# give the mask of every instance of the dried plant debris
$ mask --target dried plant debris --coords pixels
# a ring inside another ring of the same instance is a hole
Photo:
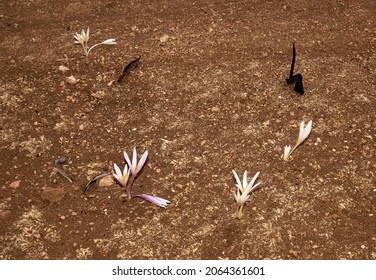
[[[304,94],[303,81],[303,76],[299,73],[294,75],[294,70],[296,58],[296,52],[295,45],[293,42],[293,54],[289,77],[286,80],[287,84],[295,84],[294,87],[294,91],[302,95]]]
[[[63,169],[62,170],[61,164],[65,163],[68,159],[67,157],[63,156],[61,157],[56,160],[55,161],[55,165],[57,172],[65,178],[70,182],[72,183],[73,182],[72,178],[67,175]]]
[[[110,173],[106,171],[102,173],[98,175],[97,175],[90,180],[87,184],[84,189],[84,192],[82,193],[86,194],[88,191],[90,186],[98,180],[108,175],[110,175]]]
[[[138,64],[141,58],[141,56],[138,57],[138,58],[132,61],[125,66],[120,76],[119,76],[117,81],[120,83],[121,83],[125,76],[129,74],[129,72],[135,68]]]

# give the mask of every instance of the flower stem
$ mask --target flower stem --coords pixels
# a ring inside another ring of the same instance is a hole
[[[241,205],[237,207],[236,216],[238,219],[241,219],[242,217],[243,204],[241,204]]]
[[[89,53],[94,47],[104,44],[103,43],[103,42],[99,43],[98,43],[89,48],[88,47],[87,53],[87,57]]]
[[[136,176],[132,174],[132,175],[129,182],[128,187],[126,187],[127,195],[128,195],[128,199],[131,199],[132,197],[132,190],[135,179]]]

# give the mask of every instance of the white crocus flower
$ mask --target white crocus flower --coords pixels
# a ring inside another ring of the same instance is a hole
[[[128,166],[126,164],[123,171],[123,173],[120,169],[117,164],[114,163],[114,166],[115,172],[113,175],[120,184],[125,188],[126,188],[127,184],[129,178],[130,170],[128,170]]]
[[[88,49],[87,54],[88,55],[91,50],[95,47],[99,46],[100,45],[113,45],[117,44],[115,40],[117,39],[108,39],[100,43],[94,45]]]
[[[116,41],[116,39],[108,39],[100,43],[98,43],[94,45],[91,47],[88,46],[89,36],[90,32],[88,27],[86,33],[83,29],[80,35],[77,31],[75,35],[74,36],[75,40],[74,43],[82,45],[85,55],[88,56],[91,50],[96,47],[100,45],[113,45],[117,44]]]
[[[140,161],[137,161],[137,156],[136,147],[135,149],[134,147],[133,152],[132,163],[127,153],[124,150],[124,157],[127,163],[130,168],[132,175],[132,177],[136,177],[139,172],[142,168],[146,161],[148,156],[148,151],[145,151],[143,155],[141,157]]]
[[[308,123],[305,127],[304,122],[303,120],[300,125],[300,129],[298,138],[297,142],[293,148],[291,150],[291,146],[285,146],[283,158],[286,162],[288,159],[288,158],[291,154],[299,145],[305,141],[305,140],[309,135],[312,129],[312,120],[308,122]]]
[[[79,44],[81,44],[83,46],[84,50],[87,49],[87,43],[89,39],[89,28],[88,28],[86,33],[83,29],[80,35],[77,31],[75,35],[74,36],[75,39],[74,43]]]
[[[236,215],[239,220],[240,218],[241,220],[243,207],[245,203],[249,198],[250,196],[250,192],[252,191],[260,185],[260,183],[254,184],[258,177],[260,173],[261,172],[257,172],[253,178],[248,184],[247,181],[247,171],[244,172],[243,178],[243,182],[241,182],[239,177],[235,170],[232,170],[234,176],[236,181],[237,192],[234,195],[237,205]]]

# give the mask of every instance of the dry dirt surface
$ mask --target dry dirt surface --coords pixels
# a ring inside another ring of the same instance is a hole
[[[376,65],[376,1],[347,1],[184,1],[180,0],[156,1],[135,0],[127,1],[20,1],[0,2],[0,80],[0,153],[0,259],[376,259],[375,117]],[[86,195],[82,191],[90,179],[106,170],[113,173],[113,163],[124,166],[123,151],[131,152],[134,146],[139,153],[149,150],[148,160],[134,187],[134,193],[152,194],[172,201],[165,209],[140,199],[124,200],[124,190],[110,176],[92,185]],[[240,220],[235,217],[233,168],[241,175],[246,169],[251,177],[260,170],[260,186],[253,192]],[[86,59],[80,45],[75,45],[73,35],[90,26],[90,45],[115,37],[118,45],[95,47]],[[300,122],[314,121],[310,137],[292,155],[289,161],[282,161],[283,147],[296,143]],[[303,75],[305,95],[298,94],[286,82],[291,62],[293,41],[297,52],[295,72]],[[121,83],[115,82],[125,65],[141,55],[140,62]],[[69,159],[62,167],[73,179],[72,183],[56,172],[54,161],[64,155]]]

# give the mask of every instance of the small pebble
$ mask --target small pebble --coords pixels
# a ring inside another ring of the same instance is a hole
[[[13,182],[9,185],[13,190],[17,190],[15,189],[19,188],[21,181],[22,180],[17,180]]]
[[[63,73],[70,70],[69,68],[63,65],[60,65],[58,69],[59,69],[59,71],[63,72]]]
[[[75,78],[75,77],[71,75],[72,76],[70,76],[66,79],[67,83],[72,84],[76,84],[79,80]]]
[[[294,257],[298,257],[299,253],[299,252],[294,250],[290,250],[289,253],[293,255]]]
[[[109,187],[113,185],[115,183],[112,175],[107,175],[109,176],[106,176],[99,180],[98,186],[101,187]]]
[[[159,39],[161,43],[164,43],[168,41],[169,37],[167,34],[165,36],[164,34],[161,38],[160,36],[160,39]]]

